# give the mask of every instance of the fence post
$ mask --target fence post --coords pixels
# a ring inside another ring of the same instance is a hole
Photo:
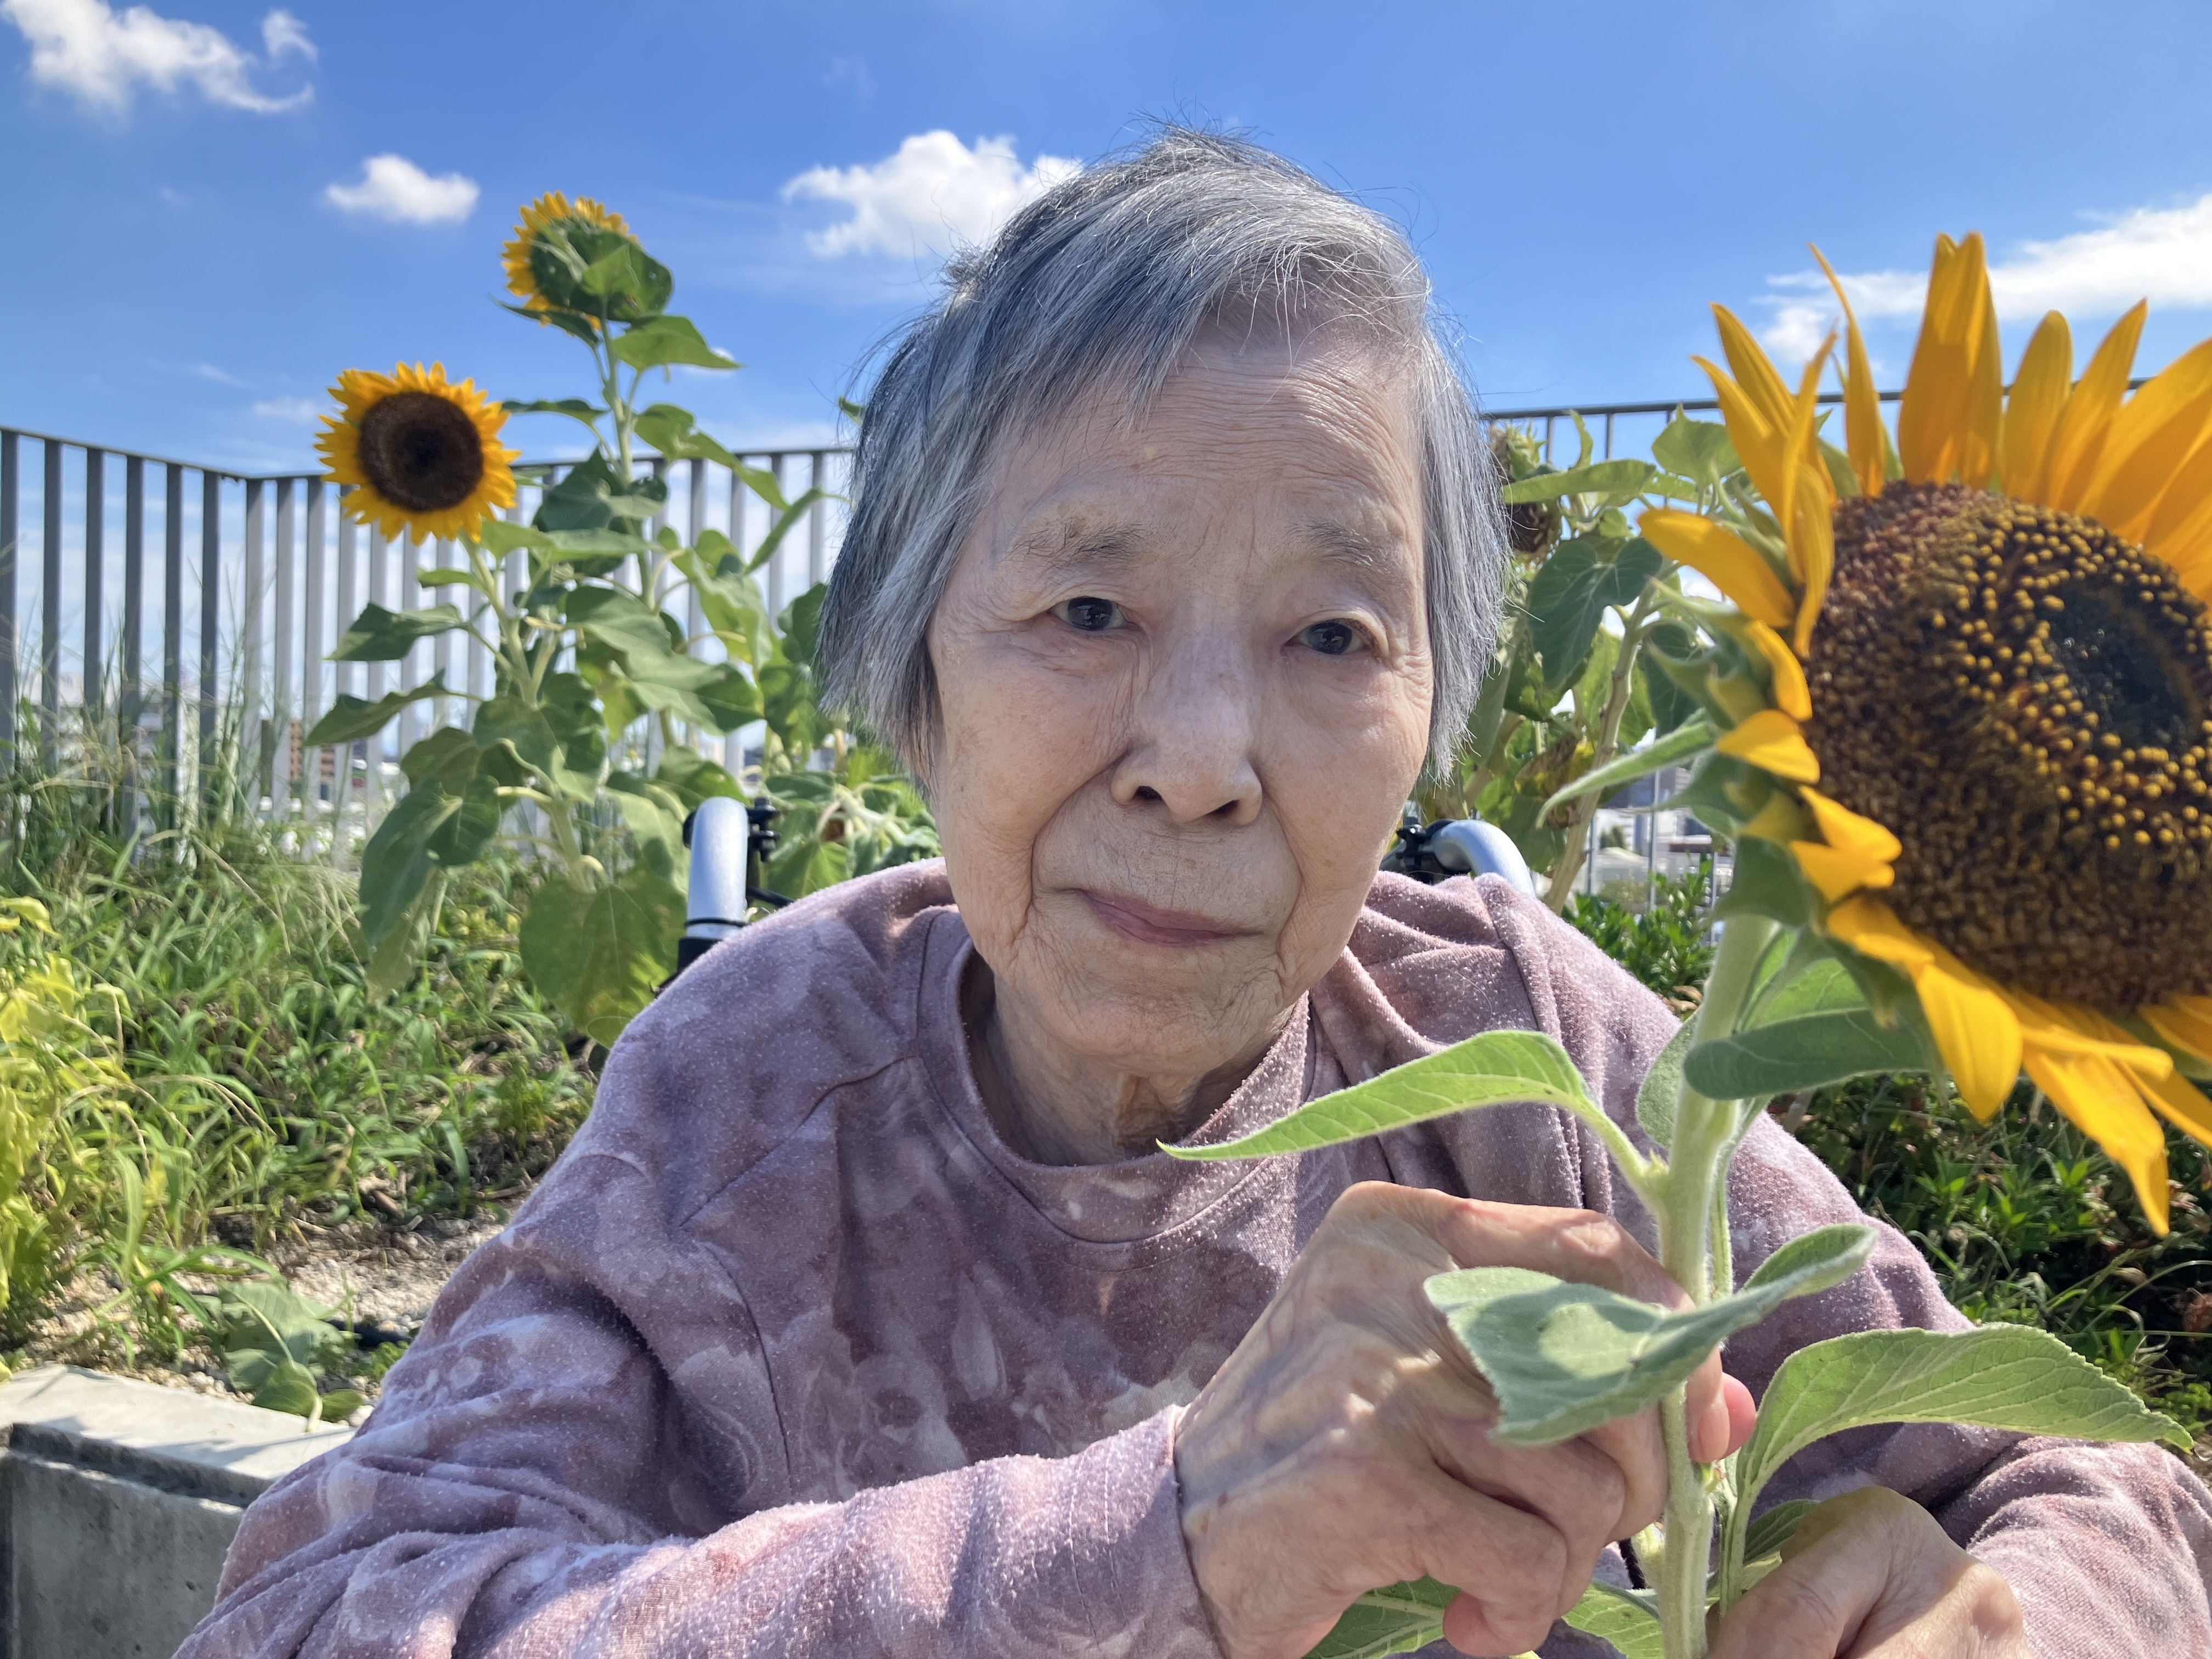
[[[298,769],[298,779],[288,777],[288,785],[296,784],[301,795],[303,816],[310,830],[319,817],[323,750],[308,748],[305,737],[320,716],[323,682],[321,626],[328,585],[325,572],[325,483],[319,477],[307,483],[301,627],[300,673],[297,705],[300,739],[287,745],[291,765]]]
[[[87,448],[85,465],[83,668],[82,674],[84,714],[88,738],[104,702],[105,657],[104,642],[105,489],[104,452],[95,447]]]
[[[18,646],[16,623],[16,560],[19,536],[20,482],[20,445],[16,433],[0,431],[0,744],[12,751],[15,738],[16,669]]]
[[[262,786],[273,810],[282,807],[282,815],[289,818],[295,750],[291,727],[296,712],[292,669],[298,593],[295,480],[288,477],[277,481],[274,542],[270,550],[273,560],[273,614],[270,629],[270,719],[276,723],[277,735],[273,744],[264,738],[262,749],[266,762]]]
[[[356,592],[356,561],[357,525],[346,511],[346,488],[340,488],[337,506],[337,553],[333,641],[342,639],[353,617]],[[334,746],[332,788],[333,864],[343,868],[345,857],[345,810],[352,796],[352,743]],[[334,696],[350,693],[356,684],[350,665],[338,664],[333,669]]]
[[[246,482],[243,524],[240,744],[240,783],[246,787],[252,809],[258,811],[261,797],[269,793],[272,757],[261,712],[263,589],[264,579],[264,514],[263,482],[257,479]]]
[[[41,611],[40,751],[50,771],[55,763],[60,702],[59,674],[60,665],[63,480],[62,476],[62,441],[50,437],[45,442],[42,512],[43,544]]]
[[[827,501],[818,498],[810,508],[808,532],[808,580],[810,588],[822,583],[825,577],[824,565]],[[826,453],[816,451],[811,456],[810,483],[811,489],[826,490]]]
[[[183,599],[182,593],[183,466],[172,461],[166,466],[163,607],[164,617],[161,763],[163,782],[172,814],[182,795],[181,762],[183,712],[181,708],[182,629]]]
[[[221,474],[203,469],[203,500],[201,530],[198,749],[197,757],[196,793],[204,799],[213,763],[216,731],[220,637]]]
[[[143,660],[144,530],[144,459],[133,454],[125,462],[125,549],[124,614],[118,645],[118,730],[128,784],[126,817],[130,835],[136,836],[139,826],[141,793],[137,787],[141,724],[144,703]]]

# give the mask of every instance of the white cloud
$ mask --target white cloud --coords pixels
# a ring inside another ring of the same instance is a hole
[[[872,165],[811,169],[789,181],[782,191],[785,200],[808,198],[843,204],[852,210],[849,219],[808,234],[808,246],[823,258],[858,253],[915,258],[943,256],[957,246],[983,242],[1018,209],[1080,169],[1079,161],[1042,155],[1024,168],[1009,137],[977,139],[971,149],[947,130],[908,136],[893,155]]]
[[[263,21],[264,57],[260,61],[211,26],[161,16],[145,5],[135,5],[119,15],[105,0],[0,0],[0,18],[15,26],[31,46],[30,72],[34,81],[68,90],[89,105],[118,114],[127,110],[133,94],[143,87],[167,93],[190,86],[216,104],[264,114],[295,107],[313,99],[312,85],[280,98],[262,94],[252,85],[252,71],[291,55],[313,60],[316,52],[301,21],[283,9],[272,11]]]
[[[2156,308],[2212,308],[2212,192],[2191,204],[2173,209],[2136,209],[2097,228],[2045,241],[2024,241],[2015,255],[1992,262],[1989,275],[1998,316],[2007,321],[2035,319],[2054,307],[2071,314],[2112,314],[2147,298]],[[1840,314],[1820,272],[1800,272],[1771,279],[1772,286],[1811,296],[1769,295],[1776,313],[1761,337],[1778,353],[1801,362],[1814,351]],[[1888,270],[1842,275],[1841,281],[1861,321],[1918,317],[1924,300],[1927,272]]]
[[[327,403],[303,397],[271,398],[257,401],[251,405],[251,411],[255,416],[299,425],[313,425],[331,408]]]
[[[458,173],[433,176],[398,154],[387,154],[369,157],[364,164],[364,179],[357,185],[328,185],[324,194],[331,204],[349,213],[363,214],[392,222],[426,224],[464,221],[472,210],[481,193],[477,182]]]

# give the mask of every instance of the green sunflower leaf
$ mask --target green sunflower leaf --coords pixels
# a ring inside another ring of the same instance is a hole
[[[1753,1560],[1778,1553],[1794,1534],[1799,1522],[1817,1505],[1813,1500],[1798,1499],[1779,1504],[1752,1518],[1745,1536],[1746,1560]]]
[[[734,471],[741,465],[723,445],[697,427],[696,417],[689,411],[668,404],[656,404],[637,415],[635,430],[645,442],[668,459],[710,459]]]
[[[1586,1115],[1599,1112],[1563,1047],[1547,1035],[1525,1031],[1491,1031],[1384,1073],[1376,1078],[1308,1103],[1279,1121],[1232,1141],[1200,1146],[1163,1146],[1170,1156],[1188,1160],[1220,1160],[1297,1152],[1335,1145],[1466,1109],[1512,1103],[1545,1103]]]
[[[1717,921],[1741,915],[1765,916],[1791,927],[1803,927],[1813,919],[1818,898],[1787,848],[1759,836],[1744,836],[1737,844],[1735,872],[1729,888],[1715,906],[1712,914]]]
[[[1686,658],[1695,648],[1688,627],[1673,618],[1664,618],[1654,623],[1646,633],[1644,650],[1639,651],[1638,661],[1638,678],[1650,708],[1654,728],[1662,736],[1670,733],[1697,716],[1700,711],[1699,702],[1674,682],[1659,661],[1656,653],[1671,651],[1677,658]]]
[[[423,684],[409,690],[394,691],[374,702],[340,693],[331,708],[301,741],[308,748],[349,743],[376,733],[412,702],[447,695],[441,671]]]
[[[1920,1070],[1927,1065],[1927,1052],[1918,1034],[1903,1023],[1884,1029],[1871,1007],[1861,1006],[1774,1021],[1691,1049],[1684,1062],[1684,1075],[1692,1088],[1716,1100],[1751,1099],[1820,1087],[1854,1077]]]
[[[1543,805],[1540,815],[1547,816],[1566,803],[1596,791],[1610,792],[1625,784],[1676,763],[1710,747],[1717,737],[1712,728],[1700,718],[1681,726],[1644,748],[1624,754],[1605,766],[1583,775],[1552,795]]]
[[[1624,498],[1633,497],[1658,470],[1649,462],[1631,458],[1598,462],[1556,472],[1540,474],[1506,484],[1498,496],[1504,505],[1534,504],[1556,500],[1569,495],[1591,495]]]
[[[1625,1589],[1594,1580],[1577,1604],[1564,1615],[1564,1621],[1573,1628],[1611,1644],[1625,1659],[1663,1659],[1663,1639],[1654,1599],[1650,1593]]]
[[[1577,678],[1606,610],[1632,604],[1667,562],[1656,547],[1639,537],[1624,540],[1584,536],[1560,544],[1528,584],[1525,601],[1531,620],[1533,641],[1542,659],[1547,687],[1562,691]]]
[[[2045,1332],[2024,1326],[1993,1325],[1970,1331],[1945,1333],[1911,1329],[1851,1333],[1802,1348],[1785,1359],[1760,1401],[1757,1427],[1736,1459],[1737,1516],[1745,1516],[1770,1478],[1798,1451],[1830,1435],[1873,1425],[1913,1423],[1967,1425],[2022,1433],[2111,1441],[2188,1443],[2179,1423],[2143,1406],[2135,1395]],[[1740,1550],[1749,1547],[1741,1535],[1729,1540]]]
[[[1722,478],[1741,469],[1741,464],[1723,423],[1695,421],[1679,412],[1652,442],[1652,456],[1662,467],[1704,489],[1715,488]]]
[[[726,371],[742,367],[735,360],[711,347],[690,319],[664,314],[635,325],[614,339],[609,349],[614,358],[638,370],[679,364]]]
[[[1330,1632],[1307,1656],[1305,1659],[1387,1659],[1387,1656],[1409,1652],[1442,1639],[1443,1613],[1460,1592],[1430,1577],[1383,1587],[1362,1595],[1347,1609]]]
[[[1729,1336],[1764,1319],[1785,1301],[1829,1288],[1857,1270],[1874,1248],[1873,1230],[1853,1224],[1820,1228],[1788,1242],[1768,1258],[1736,1293],[1673,1313],[1595,1285],[1567,1282],[1526,1269],[1489,1267],[1436,1275],[1425,1282],[1425,1292],[1493,1389],[1500,1411],[1490,1437],[1507,1444],[1553,1444],[1644,1408],[1681,1383]]]
[[[586,891],[559,875],[547,880],[533,896],[520,931],[519,944],[525,969],[577,1030],[608,1046],[650,999],[673,966],[674,943],[682,927],[684,908],[683,893],[663,877],[638,866],[614,884]]]
[[[395,612],[373,603],[366,606],[338,642],[331,659],[339,661],[394,661],[404,658],[416,642],[462,626],[463,619],[458,609],[450,605]]]

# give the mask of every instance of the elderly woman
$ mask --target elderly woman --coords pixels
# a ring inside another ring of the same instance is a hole
[[[1455,1117],[1329,1151],[1221,1165],[1171,1161],[1156,1141],[1221,1139],[1486,1028],[1553,1033],[1620,1121],[1674,1024],[1656,1001],[1550,915],[1494,878],[1426,888],[1376,868],[1416,775],[1461,732],[1495,629],[1501,574],[1482,442],[1406,241],[1377,217],[1259,149],[1179,131],[1056,188],[950,272],[943,299],[900,343],[870,397],[852,522],[823,617],[830,684],[902,751],[936,809],[946,858],[836,887],[721,945],[634,1025],[611,1056],[592,1120],[509,1227],[455,1278],[357,1437],[276,1486],[248,1515],[192,1655],[1130,1655],[1134,1659],[1297,1659],[1365,1589],[1428,1573],[1462,1589],[1444,1632],[1468,1654],[1598,1655],[1604,1648],[1554,1622],[1595,1574],[1628,1583],[1628,1539],[1659,1513],[1664,1460],[1648,1417],[1535,1451],[1490,1442],[1491,1400],[1419,1294],[1424,1278],[1455,1265],[1516,1264],[1668,1300],[1646,1217],[1572,1118],[1534,1104]],[[1848,1436],[1802,1455],[1775,1493],[1837,1499],[1717,1638],[1732,1659],[2211,1653],[2212,1498],[2166,1454],[1925,1427]],[[1743,1334],[1692,1392],[1698,1454],[1713,1458],[1748,1432],[1750,1399],[1794,1347],[1850,1328],[1962,1325],[1908,1243],[1887,1229],[1867,1269]],[[1758,1125],[1734,1176],[1738,1272],[1808,1227],[1858,1217],[1838,1184],[1775,1126]]]

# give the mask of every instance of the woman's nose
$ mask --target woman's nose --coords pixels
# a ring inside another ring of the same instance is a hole
[[[1157,801],[1180,824],[1212,819],[1233,827],[1250,823],[1258,815],[1262,793],[1252,752],[1257,732],[1256,683],[1232,650],[1198,647],[1141,673],[1132,710],[1131,743],[1113,778],[1113,794],[1122,805]]]

